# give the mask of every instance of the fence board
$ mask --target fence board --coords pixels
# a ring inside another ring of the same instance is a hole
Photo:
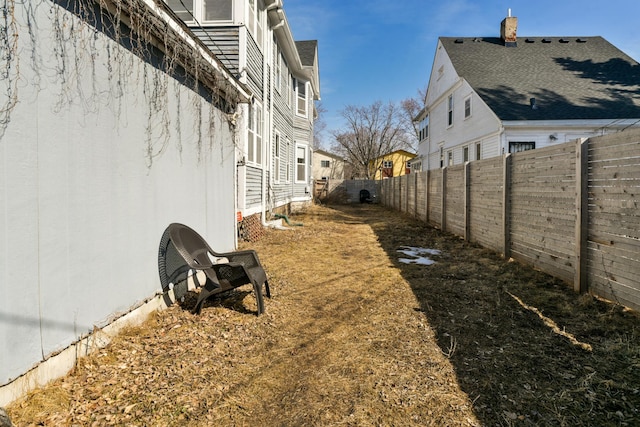
[[[417,216],[436,226],[443,224],[447,230],[522,261],[573,284],[576,290],[586,290],[640,311],[640,188],[640,130],[631,130],[591,139],[584,143],[577,141],[470,163],[466,181],[463,165],[446,167],[446,176],[440,168],[417,178],[414,187],[404,197]],[[387,187],[391,191],[397,191],[397,187]],[[447,181],[443,187],[443,174]]]

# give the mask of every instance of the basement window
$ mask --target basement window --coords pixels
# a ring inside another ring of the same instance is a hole
[[[532,141],[526,142],[514,142],[510,141],[509,144],[509,153],[513,153],[531,150],[535,149],[535,142],[530,142]]]

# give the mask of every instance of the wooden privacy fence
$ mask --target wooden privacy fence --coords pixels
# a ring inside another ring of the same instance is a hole
[[[388,179],[382,182],[380,199],[383,204],[411,215],[437,227],[523,262],[572,284],[576,291],[591,293],[640,311],[640,153],[640,130],[629,130],[624,132],[484,160]]]

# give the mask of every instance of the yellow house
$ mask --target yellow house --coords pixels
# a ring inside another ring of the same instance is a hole
[[[370,176],[377,180],[411,174],[410,164],[411,160],[417,155],[404,150],[397,150],[379,157],[369,163]]]

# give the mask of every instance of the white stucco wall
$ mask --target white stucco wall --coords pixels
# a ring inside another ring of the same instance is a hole
[[[183,222],[198,230],[217,250],[231,250],[235,245],[234,174],[235,162],[232,136],[224,116],[190,90],[140,60],[101,34],[86,30],[75,40],[71,36],[66,43],[69,56],[65,72],[56,67],[55,31],[51,26],[51,11],[58,6],[42,5],[36,9],[35,45],[26,33],[25,12],[16,2],[19,34],[18,54],[0,64],[13,70],[11,77],[0,82],[0,105],[7,105],[7,87],[17,80],[17,105],[10,110],[10,120],[0,136],[0,330],[0,385],[8,383],[53,353],[59,351],[92,330],[154,295],[160,288],[157,266],[158,245],[164,229],[170,222]],[[79,40],[89,41],[84,50],[74,51],[71,42]],[[108,62],[107,46],[112,56],[119,52],[119,61]],[[161,99],[159,110],[150,107],[150,99]],[[78,22],[64,11],[66,22]],[[152,158],[148,155],[149,148],[157,155]],[[37,63],[30,61],[35,51]]]

